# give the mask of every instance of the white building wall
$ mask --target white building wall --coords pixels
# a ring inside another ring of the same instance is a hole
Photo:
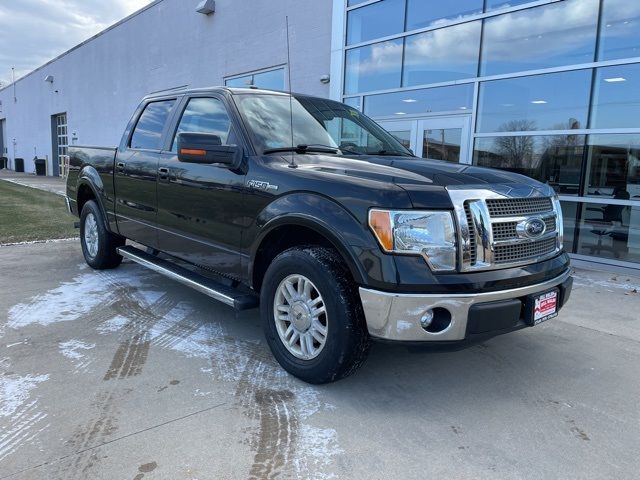
[[[329,97],[329,86],[320,82],[320,76],[330,73],[332,0],[217,0],[215,15],[205,16],[194,11],[199,0],[161,0],[16,82],[15,88],[11,85],[0,91],[0,119],[7,118],[5,143],[11,160],[16,157],[25,159],[25,171],[34,172],[33,157],[49,158],[48,172],[52,172],[52,165],[56,160],[52,151],[51,115],[67,112],[70,144],[72,132],[77,132],[77,144],[110,146],[118,144],[122,133],[141,97],[152,92],[181,86],[198,87],[222,85],[225,77],[287,63],[285,17],[289,15],[291,52],[291,84],[294,91]],[[43,80],[48,74],[54,77],[53,85]]]

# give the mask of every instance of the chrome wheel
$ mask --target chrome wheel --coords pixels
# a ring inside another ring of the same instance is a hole
[[[308,278],[297,274],[286,277],[277,288],[273,306],[275,323],[280,339],[289,352],[299,359],[309,360],[318,356],[326,344],[328,328],[328,321],[325,303],[318,289]]]
[[[95,258],[98,252],[99,244],[98,227],[95,215],[93,213],[89,213],[85,218],[83,239],[88,255],[92,258]]]

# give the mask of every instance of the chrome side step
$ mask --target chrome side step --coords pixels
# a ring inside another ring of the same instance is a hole
[[[137,263],[194,289],[204,294],[238,310],[244,310],[257,307],[259,303],[258,295],[241,292],[237,290],[166,260],[156,257],[134,247],[130,246],[126,246],[117,248],[118,253],[125,258]]]

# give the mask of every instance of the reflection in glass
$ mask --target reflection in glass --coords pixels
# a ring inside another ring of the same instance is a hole
[[[561,201],[561,206],[564,223],[564,236],[563,245],[566,252],[573,253],[574,234],[576,226],[577,211],[578,211],[580,204],[576,202]]]
[[[592,73],[591,69],[574,71],[485,82],[481,84],[478,109],[477,132],[517,131],[524,130],[561,130],[585,128],[587,123]]]
[[[348,0],[348,2],[347,4],[349,7],[363,3],[368,0]]]
[[[485,11],[489,12],[495,10],[502,8],[506,8],[515,6],[527,3],[530,3],[534,0],[486,0],[486,6]]]
[[[157,150],[161,148],[161,135],[175,101],[169,100],[149,103],[145,108],[138,121],[131,138],[130,144],[131,148],[140,149],[148,149]]]
[[[360,111],[362,111],[361,102],[361,97],[352,97],[348,98],[345,98],[342,102]]]
[[[483,0],[459,0],[453,1],[431,0],[408,0],[406,30],[409,31],[416,29],[424,28],[444,23],[443,20],[460,20],[466,17],[482,13],[483,7]]]
[[[612,134],[608,135],[592,135],[588,137],[587,174],[587,196],[602,196],[615,199],[640,201],[640,134]]]
[[[486,20],[483,36],[481,75],[489,75],[575,64],[594,62],[599,0],[566,0],[560,2],[500,15]]]
[[[365,97],[365,113],[371,117],[392,116],[400,117],[409,114],[414,115],[434,112],[453,111],[461,112],[472,109],[473,88],[472,84],[459,85],[376,95]]]
[[[394,131],[388,130],[388,132],[406,148],[409,149],[411,148],[411,132],[410,130],[402,131]]]
[[[253,86],[263,89],[278,90],[285,90],[285,72],[284,68],[277,69],[268,71],[225,80],[225,86],[235,88],[247,88]]]
[[[403,48],[403,38],[366,46],[346,51],[345,93],[349,94],[400,87],[401,79]]]
[[[576,253],[633,262],[640,262],[640,207],[628,204],[614,204],[586,203],[581,205],[581,218],[578,228],[578,245]]]
[[[597,69],[595,79],[591,121],[591,128],[616,128],[620,127],[637,128],[640,124],[640,64],[606,67]]]
[[[422,157],[427,159],[442,160],[456,163],[460,161],[460,152],[462,140],[462,129],[441,129],[425,130],[423,137],[423,148]]]
[[[406,41],[403,80],[403,86],[411,86],[449,81],[464,78],[471,78],[477,76],[480,38],[481,30],[481,22],[471,22],[431,31],[408,37]]]
[[[640,2],[627,0],[604,0],[603,5],[600,35],[598,60],[604,60],[619,59],[640,56]]]
[[[477,138],[474,151],[474,164],[481,166],[503,169],[528,176],[553,187],[556,192],[565,195],[577,195],[579,191],[581,167],[585,146],[585,137],[581,135],[555,135],[553,136],[512,136]]]
[[[229,135],[231,127],[231,123],[224,104],[219,99],[213,98],[193,98],[189,102],[183,114],[174,137],[172,148],[173,153],[177,151],[177,145],[176,138],[179,133],[187,132],[194,133],[204,133],[217,135],[220,139],[222,145],[226,145]]]
[[[405,6],[405,0],[384,0],[348,12],[347,23],[347,45],[349,45],[376,39],[402,32],[404,28]]]

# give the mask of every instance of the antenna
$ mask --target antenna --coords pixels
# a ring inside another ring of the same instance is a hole
[[[285,17],[286,27],[286,35],[287,57],[288,84],[288,88],[290,108],[290,118],[291,140],[291,147],[292,145],[290,168],[297,168],[297,165],[295,164],[295,160],[293,148],[295,148],[294,141],[293,102],[292,97],[291,74],[290,47],[289,32],[289,23],[288,16]]]

